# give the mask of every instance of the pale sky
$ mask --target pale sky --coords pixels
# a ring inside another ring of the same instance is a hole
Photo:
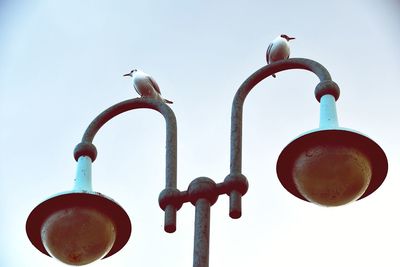
[[[34,207],[53,194],[72,189],[76,165],[72,152],[89,123],[103,110],[123,100],[137,97],[130,80],[121,76],[133,68],[142,69],[156,79],[164,96],[174,101],[172,106],[178,121],[178,188],[184,191],[193,179],[204,175],[220,183],[229,173],[230,115],[232,99],[237,89],[246,78],[265,64],[265,52],[270,40],[283,33],[297,37],[291,44],[292,57],[305,57],[319,62],[327,68],[342,90],[337,106],[340,125],[365,133],[380,145],[386,153],[389,163],[389,174],[382,186],[366,199],[337,208],[324,208],[295,198],[281,186],[275,171],[277,157],[286,144],[303,132],[318,127],[319,107],[313,93],[318,80],[314,74],[298,70],[287,71],[262,82],[248,96],[244,110],[243,147],[243,172],[250,181],[249,191],[243,198],[243,217],[236,221],[228,217],[228,196],[220,196],[211,213],[210,266],[302,266],[307,267],[366,266],[400,266],[400,194],[399,89],[400,51],[400,4],[398,0],[280,1],[87,1],[12,1],[2,0],[0,6],[0,189],[1,196],[0,266],[15,267],[30,266],[53,267],[66,265],[39,252],[30,242],[25,233],[26,218]],[[158,206],[158,195],[164,186],[165,156],[165,123],[161,115],[151,110],[136,110],[113,118],[96,136],[94,140],[99,155],[93,165],[93,189],[115,199],[128,213],[134,226],[131,238],[120,252],[90,266],[154,266],[179,267],[192,266],[194,207],[186,203],[178,213],[177,231],[171,235],[163,232],[163,212]]]

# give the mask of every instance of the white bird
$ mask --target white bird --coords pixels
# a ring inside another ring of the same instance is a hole
[[[173,102],[169,100],[163,98],[161,95],[160,89],[157,83],[154,79],[154,78],[142,71],[135,69],[134,69],[129,73],[122,75],[125,76],[129,76],[133,78],[133,85],[137,93],[142,97],[147,97],[156,99],[166,102],[164,103],[172,104]]]
[[[266,55],[266,59],[268,64],[281,60],[286,59],[288,59],[290,55],[290,48],[288,42],[291,40],[295,39],[294,37],[290,37],[286,34],[282,34],[274,39],[269,45],[267,49]],[[275,74],[271,75],[275,78],[276,76]]]

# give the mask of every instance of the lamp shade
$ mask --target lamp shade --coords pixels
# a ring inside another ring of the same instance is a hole
[[[44,254],[54,257],[67,264],[74,265],[85,265],[98,259],[110,256],[118,251],[125,245],[129,238],[131,233],[131,225],[129,217],[123,209],[115,202],[111,199],[99,193],[93,192],[83,192],[69,191],[52,197],[39,204],[29,215],[26,225],[26,230],[29,238],[33,245]]]
[[[388,166],[387,159],[382,149],[373,141],[364,135],[348,129],[337,128],[323,130],[319,129],[306,133],[297,138],[285,147],[278,158],[277,167],[278,178],[284,187],[292,194],[301,199],[325,206],[339,206],[363,198],[375,191],[382,183],[386,177]]]

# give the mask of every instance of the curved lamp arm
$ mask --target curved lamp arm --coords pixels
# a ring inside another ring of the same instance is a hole
[[[309,59],[301,58],[293,58],[291,59],[283,60],[264,66],[254,73],[246,80],[241,85],[235,95],[232,106],[231,125],[231,139],[230,176],[229,174],[230,179],[242,184],[242,190],[234,190],[229,193],[230,199],[230,216],[233,218],[239,218],[241,215],[241,197],[247,190],[246,186],[248,182],[242,174],[242,125],[243,105],[246,98],[249,93],[259,82],[275,73],[286,70],[293,69],[302,69],[310,71],[317,75],[320,80],[320,84],[316,88],[315,93],[318,101],[320,101],[321,96],[327,94],[332,94],[337,100],[339,96],[339,89],[337,85],[331,81],[331,77],[326,68],[317,62]]]
[[[171,108],[166,104],[164,102],[149,98],[136,98],[121,102],[110,107],[97,116],[90,124],[87,128],[82,138],[82,141],[76,147],[74,151],[74,156],[77,161],[82,156],[89,156],[93,162],[95,159],[97,154],[95,146],[92,143],[95,135],[103,125],[116,116],[122,113],[135,109],[146,108],[156,110],[164,116],[166,123],[166,176],[165,189],[173,192],[177,191],[177,127],[176,118]],[[174,232],[176,228],[176,211],[179,207],[171,204],[164,207],[165,213],[165,231],[170,232]]]

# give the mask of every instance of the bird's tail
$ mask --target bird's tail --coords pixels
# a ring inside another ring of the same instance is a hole
[[[173,101],[171,101],[167,99],[163,99],[165,103],[169,104],[173,104]]]

